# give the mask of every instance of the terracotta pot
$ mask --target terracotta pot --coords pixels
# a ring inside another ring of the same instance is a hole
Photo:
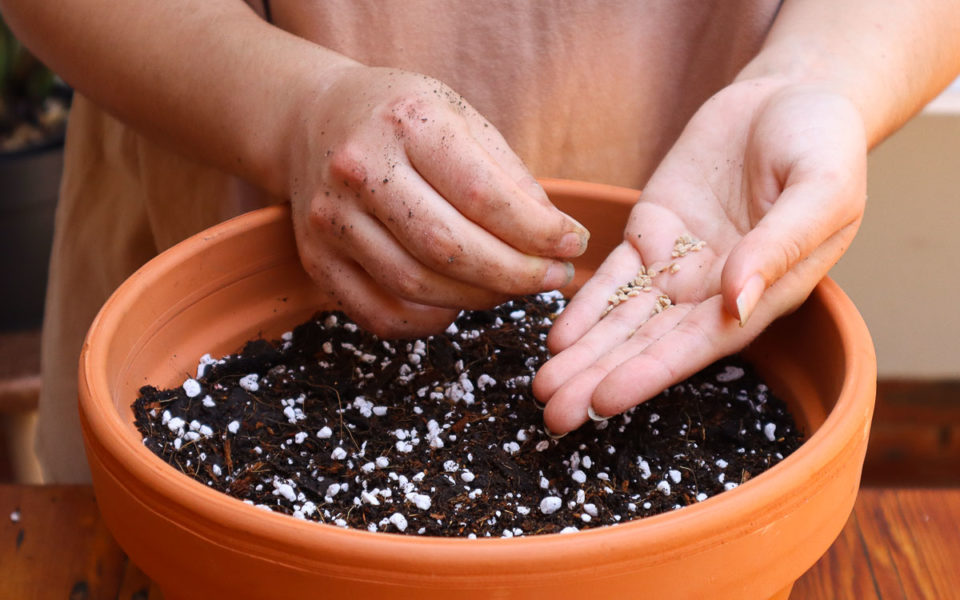
[[[775,324],[747,351],[774,390],[787,399],[810,437],[791,457],[745,484],[690,507],[630,523],[571,534],[480,540],[428,538],[342,529],[265,512],[210,489],[165,464],[144,447],[132,423],[131,404],[142,384],[178,385],[205,352],[226,354],[254,336],[276,337],[323,306],[324,298],[299,268],[287,208],[274,206],[225,222],[170,249],[133,275],[108,301],[89,331],[80,365],[80,411],[98,502],[108,526],[133,561],[162,588],[168,600],[191,597],[272,598],[285,597],[426,598],[786,598],[794,581],[823,554],[844,527],[857,493],[875,394],[875,360],[869,334],[855,308],[834,283],[826,279],[799,311]],[[548,180],[544,185],[553,200],[592,230],[591,249],[579,264],[580,281],[620,239],[622,224],[638,193],[624,188]]]

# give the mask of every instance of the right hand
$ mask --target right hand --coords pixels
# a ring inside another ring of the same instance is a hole
[[[460,309],[487,309],[508,297],[563,287],[572,277],[572,266],[564,260],[584,252],[589,232],[551,205],[544,192],[494,127],[450,88],[427,76],[392,69],[352,66],[336,70],[331,83],[304,112],[291,155],[290,187],[294,227],[301,260],[308,273],[325,287],[337,304],[366,329],[385,337],[421,335],[441,329],[454,319]]]

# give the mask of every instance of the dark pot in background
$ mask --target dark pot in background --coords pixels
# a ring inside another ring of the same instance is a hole
[[[63,139],[45,146],[9,153],[0,153],[0,256],[2,260],[0,277],[0,331],[38,328],[42,323],[46,285],[53,233],[54,216],[63,164]]]

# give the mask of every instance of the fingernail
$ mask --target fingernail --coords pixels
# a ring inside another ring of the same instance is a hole
[[[761,275],[755,274],[749,279],[742,289],[736,300],[739,322],[740,326],[743,327],[756,307],[766,287],[765,281]]]
[[[557,434],[553,433],[545,424],[544,426],[544,430],[548,437],[549,437],[553,439],[560,439],[567,435],[567,433]]]
[[[572,226],[572,230],[582,237],[586,240],[588,240],[590,235],[586,227],[576,220],[568,215],[565,215],[568,221]]]
[[[586,249],[588,237],[576,232],[570,232],[563,235],[558,246],[557,251],[560,256],[568,257],[581,255]]]
[[[533,398],[533,402],[535,406],[538,410],[542,411],[545,409],[546,405],[535,398]]]
[[[569,262],[553,262],[548,268],[547,272],[543,280],[543,288],[550,290],[559,288],[568,284],[573,278],[575,270],[573,264]]]
[[[587,410],[588,417],[592,420],[600,422],[605,421],[609,419],[609,417],[601,416],[595,412],[592,406],[589,406]]]

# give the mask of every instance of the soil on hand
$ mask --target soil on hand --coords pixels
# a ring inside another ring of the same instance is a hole
[[[802,438],[786,408],[740,357],[727,358],[622,415],[588,424],[560,439],[551,439],[542,428],[542,414],[529,389],[536,370],[549,356],[544,343],[548,329],[566,301],[554,292],[513,301],[489,311],[466,312],[444,333],[419,340],[385,341],[363,331],[340,313],[322,313],[275,341],[250,341],[240,353],[219,359],[203,356],[195,375],[173,390],[143,387],[133,409],[146,446],[171,465],[205,485],[265,509],[345,527],[434,536],[495,537],[565,532],[612,524],[678,509],[731,489],[783,460],[800,445]]]

